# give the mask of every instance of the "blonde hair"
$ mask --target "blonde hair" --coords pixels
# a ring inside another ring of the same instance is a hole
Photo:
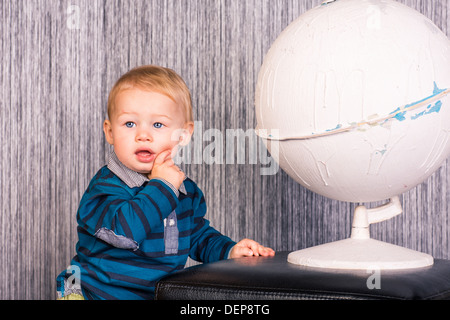
[[[111,90],[108,99],[107,106],[108,116],[110,120],[114,111],[115,105],[115,99],[118,93],[123,90],[135,87],[136,88],[157,92],[167,96],[184,109],[186,122],[193,122],[191,94],[188,88],[184,81],[176,72],[171,69],[153,65],[144,65],[130,70],[119,78]]]

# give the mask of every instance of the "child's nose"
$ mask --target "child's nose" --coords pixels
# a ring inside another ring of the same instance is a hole
[[[137,135],[136,138],[137,141],[152,141],[152,137],[150,131],[144,128],[140,129],[142,130],[139,130]]]

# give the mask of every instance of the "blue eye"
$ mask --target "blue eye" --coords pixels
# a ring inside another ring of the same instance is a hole
[[[133,128],[135,125],[135,123],[131,122],[126,122],[125,125],[127,128]]]
[[[162,128],[164,125],[162,123],[156,122],[156,124],[155,122],[153,126],[156,128]]]

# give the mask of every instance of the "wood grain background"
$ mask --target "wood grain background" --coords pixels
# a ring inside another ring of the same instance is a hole
[[[185,79],[192,92],[196,120],[201,122],[203,131],[216,129],[225,134],[226,129],[253,129],[256,123],[254,112],[254,90],[258,72],[265,54],[281,31],[300,14],[319,4],[320,0],[95,0],[1,0],[0,5],[0,60],[1,64],[0,83],[0,299],[55,299],[55,276],[65,268],[74,254],[76,235],[76,212],[79,201],[91,177],[105,162],[109,149],[102,132],[108,92],[117,78],[132,67],[144,64],[159,64],[174,69]],[[208,217],[215,227],[235,240],[250,237],[277,250],[294,250],[349,237],[352,211],[356,205],[329,200],[302,188],[280,170],[276,175],[262,176],[260,171],[264,164],[191,164],[184,169],[205,192],[209,209]],[[449,258],[449,171],[447,162],[427,181],[403,196],[404,214],[392,220],[372,227],[372,237],[432,254],[436,258]],[[450,1],[400,0],[431,18],[446,34],[450,35]],[[203,141],[205,146],[212,142]]]

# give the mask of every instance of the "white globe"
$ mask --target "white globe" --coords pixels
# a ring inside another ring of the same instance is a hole
[[[413,9],[392,0],[338,0],[326,2],[302,15],[285,29],[269,50],[260,71],[256,92],[257,133],[267,141],[268,149],[287,173],[296,181],[312,191],[333,199],[352,202],[369,202],[387,199],[405,192],[424,181],[441,165],[450,153],[450,99],[448,94],[450,86],[450,42],[443,32],[427,18]],[[273,145],[279,146],[279,152],[274,152]]]

